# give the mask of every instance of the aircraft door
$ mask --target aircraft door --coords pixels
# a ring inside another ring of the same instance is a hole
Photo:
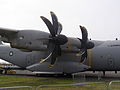
[[[113,58],[110,56],[109,56],[107,61],[108,63],[109,70],[110,68],[113,69],[114,69],[114,58]]]

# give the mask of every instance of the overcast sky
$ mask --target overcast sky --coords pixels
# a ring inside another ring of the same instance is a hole
[[[0,0],[0,27],[10,28],[15,29],[34,29],[41,30],[47,32],[48,32],[48,30],[46,26],[40,18],[41,14],[42,15],[50,19],[51,21],[50,13],[48,12],[53,11],[58,17],[59,22],[61,22],[63,26],[63,29],[62,34],[64,34],[71,37],[81,37],[81,32],[79,28],[79,25],[83,25],[84,26],[88,29],[89,37],[90,38],[97,40],[115,40],[116,37],[120,39],[120,0]]]
[[[48,32],[48,30],[46,26],[40,18],[41,14],[42,15],[50,19],[51,21],[51,18],[49,12],[52,11],[58,16],[59,22],[61,22],[63,26],[63,29],[62,33],[68,36],[77,37],[81,37],[81,32],[79,28],[79,25],[83,25],[88,29],[89,37],[90,38],[98,40],[108,40],[112,39],[113,41],[116,37],[120,38],[120,0],[0,0],[0,27],[10,28],[15,29],[34,29],[41,30],[47,32]]]

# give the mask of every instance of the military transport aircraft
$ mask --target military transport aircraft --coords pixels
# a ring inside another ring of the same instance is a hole
[[[24,69],[26,69],[35,72],[45,72],[62,74],[67,73],[65,74],[70,74],[78,72],[90,70],[95,71],[104,71],[102,72],[109,71],[119,71],[120,69],[120,54],[119,56],[120,50],[120,42],[119,40],[109,41],[102,41],[88,40],[88,35],[87,30],[84,26],[80,26],[81,31],[82,35],[82,39],[79,38],[69,37],[66,36],[61,34],[62,29],[62,25],[58,21],[57,16],[52,12],[50,12],[52,18],[52,22],[50,22],[47,18],[42,16],[40,17],[44,22],[48,28],[50,33],[34,30],[14,30],[10,29],[0,28],[0,40],[4,41],[5,42],[10,43],[10,47],[2,44],[0,46],[0,58],[4,60],[14,64]]]

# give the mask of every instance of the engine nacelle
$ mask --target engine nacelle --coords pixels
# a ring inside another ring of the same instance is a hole
[[[71,52],[76,53],[80,52],[81,44],[80,40],[77,38],[72,38],[70,37],[69,36],[68,41],[65,45],[60,46],[62,47],[62,51],[67,52]]]
[[[30,51],[28,50],[33,51],[43,51],[48,49],[47,47],[49,44],[50,34],[45,32],[32,30],[23,30],[19,31],[17,34],[16,33],[14,37],[10,38],[9,42],[12,48],[13,48],[22,49],[20,50],[24,49]],[[61,47],[62,51],[67,52],[79,52],[81,48],[81,41],[77,38],[73,38],[69,37],[67,43],[63,45],[61,45]]]
[[[24,49],[34,51],[47,50],[47,46],[49,41],[48,37],[49,39],[49,34],[41,31],[37,31],[29,30],[30,31],[26,30],[22,30],[24,31],[21,31],[16,35],[14,39],[11,40],[10,44],[12,48]]]

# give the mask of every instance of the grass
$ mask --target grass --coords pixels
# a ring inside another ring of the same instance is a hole
[[[36,77],[31,77],[21,76],[23,77],[19,76],[0,76],[0,87],[1,87],[5,86],[3,87],[10,86],[35,86],[42,85],[47,84],[45,85],[56,84],[69,83],[69,82],[72,83],[70,80],[60,80],[58,81],[60,82],[56,82],[59,80],[56,79],[48,78],[44,78],[38,77],[40,78]]]
[[[35,90],[36,87],[40,85],[53,85],[68,84],[72,84],[86,82],[84,81],[82,81],[78,80],[80,81],[69,79],[70,78],[65,79],[67,78],[49,78],[45,77],[47,78],[39,77],[35,77],[19,76],[8,76],[4,75],[6,76],[1,75],[0,78],[0,87],[4,87],[19,86],[31,86],[35,89],[32,90]],[[108,82],[104,82],[104,83],[92,85],[85,85],[79,86],[63,87],[44,87],[40,89],[42,90],[106,90],[107,86],[108,86]],[[116,83],[118,84],[114,84],[111,86],[112,90],[119,90],[120,86],[119,85],[120,83]],[[14,89],[15,90],[29,90],[27,89]],[[86,81],[88,82],[97,82],[95,81]],[[8,89],[8,90],[12,90],[12,89]]]

